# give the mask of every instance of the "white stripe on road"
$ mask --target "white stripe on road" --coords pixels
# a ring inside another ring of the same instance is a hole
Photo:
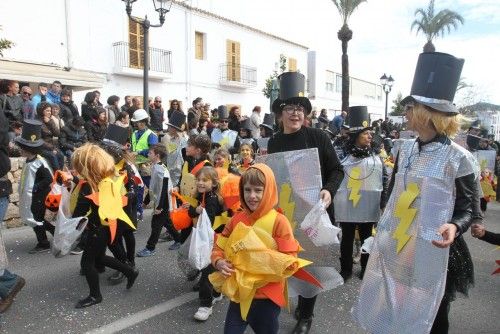
[[[180,296],[136,313],[120,319],[108,324],[84,333],[87,334],[110,333],[115,333],[125,329],[175,308],[198,298],[198,292],[190,292]]]

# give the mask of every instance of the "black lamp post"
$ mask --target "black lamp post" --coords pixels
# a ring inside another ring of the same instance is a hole
[[[153,0],[153,4],[156,12],[158,12],[159,16],[159,24],[151,24],[146,15],[144,19],[137,19],[132,16],[132,4],[138,0],[121,0],[126,3],[126,12],[130,20],[139,24],[143,27],[144,35],[144,47],[143,70],[143,106],[144,110],[149,113],[149,105],[148,101],[149,97],[148,87],[149,75],[149,41],[148,36],[150,27],[160,27],[164,24],[165,20],[165,15],[170,11],[172,4],[172,0]]]
[[[387,119],[388,115],[388,95],[391,91],[394,81],[394,80],[390,74],[388,78],[385,73],[384,73],[382,77],[380,77],[380,82],[384,91],[386,96],[385,107],[385,116],[384,120]]]

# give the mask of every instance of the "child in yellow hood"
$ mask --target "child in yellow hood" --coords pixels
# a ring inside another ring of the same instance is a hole
[[[214,266],[221,274],[227,277],[237,274],[235,268],[231,262],[225,258],[225,253],[218,239],[229,238],[231,234],[239,224],[253,227],[258,226],[268,231],[278,246],[278,251],[296,257],[299,247],[298,243],[294,237],[292,228],[287,218],[273,209],[278,204],[278,193],[274,175],[271,169],[262,163],[251,166],[242,175],[239,186],[240,190],[240,199],[243,210],[235,215],[225,227],[221,235],[217,235],[211,258]],[[257,333],[277,333],[279,328],[278,316],[285,301],[284,292],[285,280],[284,278],[278,282],[269,283],[256,290],[245,320],[241,317],[240,304],[231,300],[225,322],[224,333],[243,333],[248,325]],[[273,221],[268,221],[270,216]]]

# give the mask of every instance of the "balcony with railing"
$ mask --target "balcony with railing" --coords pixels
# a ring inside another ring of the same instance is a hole
[[[113,42],[114,62],[113,74],[137,77],[143,77],[143,63],[144,51],[134,48],[129,42]],[[149,47],[149,79],[166,79],[172,77],[172,51]]]
[[[234,87],[239,88],[248,88],[257,86],[257,68],[253,67],[245,66],[240,64],[228,63],[224,63],[219,65],[219,84],[222,86]]]

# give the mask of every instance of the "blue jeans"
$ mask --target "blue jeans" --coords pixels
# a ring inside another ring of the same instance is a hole
[[[279,327],[279,323],[278,318],[281,310],[280,307],[269,299],[253,299],[246,321],[242,319],[240,311],[240,304],[231,301],[229,307],[226,317],[224,329],[224,334],[243,334],[247,326],[250,325],[250,326],[256,334],[274,334],[278,333]]]
[[[0,222],[3,222],[7,209],[9,202],[9,197],[7,196],[3,196],[5,197],[0,197]]]

